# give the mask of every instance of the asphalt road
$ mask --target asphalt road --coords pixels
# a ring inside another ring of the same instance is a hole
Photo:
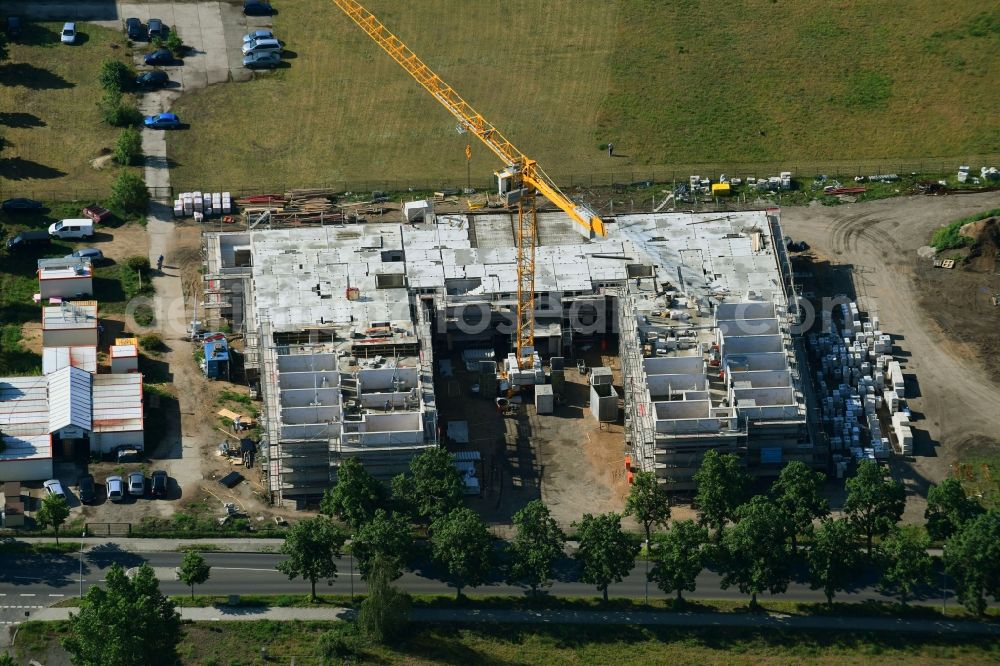
[[[81,593],[80,555],[0,554],[0,625],[25,620],[25,613]],[[196,588],[196,593],[213,595],[248,594],[297,594],[309,592],[309,584],[300,580],[290,581],[274,567],[284,556],[267,553],[205,553],[204,557],[212,567],[210,581]],[[82,590],[103,583],[106,570],[114,561],[129,569],[147,563],[154,568],[165,593],[175,595],[188,593],[189,589],[176,579],[174,568],[180,564],[183,553],[129,553],[110,544],[90,549],[83,554]],[[418,567],[413,571],[406,572],[397,584],[411,593],[454,593],[433,567]],[[331,586],[319,582],[317,592],[342,594],[363,593],[367,588],[349,557],[338,562],[339,575]],[[690,598],[743,600],[747,597],[734,588],[722,590],[720,574],[706,570],[699,578],[696,591],[685,595]],[[599,594],[593,586],[576,581],[571,562],[567,560],[550,592],[560,596],[595,596]],[[643,598],[646,591],[645,562],[639,562],[634,570],[620,583],[611,585],[608,593],[613,597]],[[787,593],[772,597],[777,600],[811,602],[825,601],[822,592],[810,589],[804,579],[790,583]],[[836,597],[841,601],[889,600],[869,583]],[[481,594],[514,595],[524,593],[523,589],[497,581],[466,592]],[[930,589],[924,599],[924,603],[941,603],[941,590]],[[663,598],[663,593],[650,583],[649,598]],[[947,604],[956,603],[948,593]],[[770,595],[762,595],[761,601],[766,601]]]

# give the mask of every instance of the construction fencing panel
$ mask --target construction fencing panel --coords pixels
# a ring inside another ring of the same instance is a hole
[[[109,536],[129,536],[131,533],[131,523],[88,523],[85,524],[85,531],[88,536],[102,537]]]

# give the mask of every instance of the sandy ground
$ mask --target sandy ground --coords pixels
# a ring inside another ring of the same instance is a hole
[[[902,361],[907,383],[907,394],[915,419],[915,456],[909,460],[895,459],[892,466],[893,474],[905,482],[910,492],[905,519],[922,520],[928,485],[946,478],[955,462],[966,456],[1000,452],[996,434],[1000,429],[1000,386],[991,381],[977,352],[983,333],[959,326],[946,330],[941,325],[941,311],[961,309],[947,289],[932,294],[920,274],[935,270],[916,254],[935,228],[960,217],[1000,206],[1000,193],[995,193],[947,197],[909,197],[833,207],[815,206],[782,210],[782,224],[786,234],[810,244],[815,280],[804,287],[820,295],[855,288],[861,309],[879,317],[881,329],[894,337],[896,357]],[[970,313],[965,316],[997,316],[992,313]],[[984,282],[993,278],[983,275]]]

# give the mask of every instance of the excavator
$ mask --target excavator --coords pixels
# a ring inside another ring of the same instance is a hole
[[[537,239],[537,219],[536,196],[541,195],[565,212],[576,224],[579,232],[588,238],[606,235],[604,221],[587,206],[572,202],[545,173],[538,164],[515,147],[493,124],[488,121],[435,73],[373,14],[355,0],[331,0],[339,8],[457,119],[462,129],[478,137],[506,165],[503,170],[495,173],[499,192],[509,208],[518,207],[517,259],[518,289],[517,296],[516,353],[518,369],[531,369],[534,358],[534,316],[535,250]]]

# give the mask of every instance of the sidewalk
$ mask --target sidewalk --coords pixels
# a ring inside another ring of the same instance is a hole
[[[170,552],[201,545],[212,551],[242,553],[277,553],[284,540],[279,538],[217,538],[195,539],[171,539],[120,537],[74,537],[68,534],[62,534],[59,542],[72,542],[85,544],[85,549],[108,544],[112,544],[126,551],[138,553]],[[18,541],[30,543],[55,543],[55,537],[13,537]]]
[[[410,612],[411,621],[426,623],[559,624],[670,626],[692,628],[747,628],[924,633],[944,635],[968,634],[1000,636],[1000,625],[963,620],[900,619],[871,617],[817,616],[787,616],[775,614],[748,614],[598,611],[542,610],[415,609]],[[181,619],[199,622],[210,621],[245,621],[260,620],[283,621],[336,621],[350,618],[356,611],[342,608],[302,608],[226,607],[221,606],[206,608],[179,608]],[[66,620],[73,608],[46,608],[35,611],[31,619],[41,621]]]

